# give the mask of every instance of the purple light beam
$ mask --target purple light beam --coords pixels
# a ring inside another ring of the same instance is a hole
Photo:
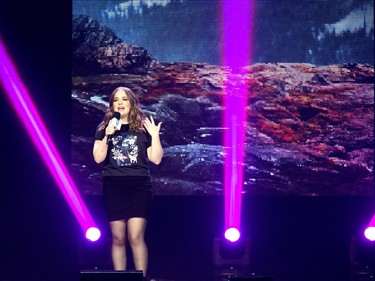
[[[0,80],[4,88],[8,98],[20,120],[35,146],[72,211],[85,234],[90,227],[96,227],[94,221],[84,203],[71,177],[51,139],[26,88],[20,78],[6,50],[5,46],[0,37],[0,59],[1,63],[0,70]]]
[[[253,0],[224,0],[222,3],[222,36],[223,40],[222,53],[222,61],[223,65],[229,68],[225,76],[224,113],[224,153],[225,157],[224,164],[224,187],[225,229],[240,229],[241,211],[242,199],[243,175],[245,148],[246,112],[248,91],[247,78],[246,80],[247,73],[244,67],[250,65],[251,43],[251,32]]]

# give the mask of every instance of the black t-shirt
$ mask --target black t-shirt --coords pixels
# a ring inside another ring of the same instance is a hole
[[[131,131],[129,124],[122,124],[121,129],[115,132],[110,139],[107,156],[104,162],[103,176],[143,176],[148,177],[150,176],[148,164],[147,152],[147,148],[151,146],[151,137],[146,131],[138,133]],[[102,140],[105,135],[105,129],[99,130],[100,124],[96,131],[95,140]]]

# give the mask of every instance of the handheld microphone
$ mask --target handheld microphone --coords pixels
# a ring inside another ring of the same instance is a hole
[[[118,112],[114,112],[113,115],[112,119],[109,122],[108,126],[114,126],[117,130],[121,129],[121,121],[120,123],[121,114]],[[111,140],[113,135],[109,135],[107,139],[107,143],[108,145]]]

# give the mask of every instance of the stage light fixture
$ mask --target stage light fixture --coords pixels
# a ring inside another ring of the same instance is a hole
[[[216,276],[221,278],[221,280],[227,280],[227,277],[232,276],[238,276],[245,275],[249,273],[249,264],[250,260],[249,256],[249,238],[243,237],[234,242],[229,241],[223,237],[215,237],[213,244],[213,258],[214,272]]]
[[[356,281],[375,280],[375,242],[368,239],[368,238],[363,236],[363,233],[358,233],[352,237],[350,248],[350,266],[351,280]]]
[[[98,228],[94,227],[90,227],[86,232],[86,238],[91,241],[94,242],[98,240],[100,238],[101,234],[100,230]]]
[[[364,232],[364,236],[369,240],[371,241],[375,241],[375,214],[374,214]]]
[[[375,228],[374,226],[370,226],[366,228],[364,232],[364,236],[369,240],[371,241],[375,241]]]
[[[95,223],[84,203],[77,189],[54,144],[27,90],[17,72],[16,68],[7,52],[6,48],[0,37],[0,80],[8,99],[9,100],[25,129],[43,160],[45,164],[68,204],[79,223],[84,233],[92,227],[96,227]]]
[[[226,239],[232,242],[234,242],[238,241],[240,237],[240,233],[238,229],[234,228],[230,228],[226,230],[224,235]]]

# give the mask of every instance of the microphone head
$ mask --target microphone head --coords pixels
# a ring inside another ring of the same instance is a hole
[[[112,118],[115,118],[119,120],[121,117],[121,116],[120,112],[115,112],[117,111],[113,112]]]

